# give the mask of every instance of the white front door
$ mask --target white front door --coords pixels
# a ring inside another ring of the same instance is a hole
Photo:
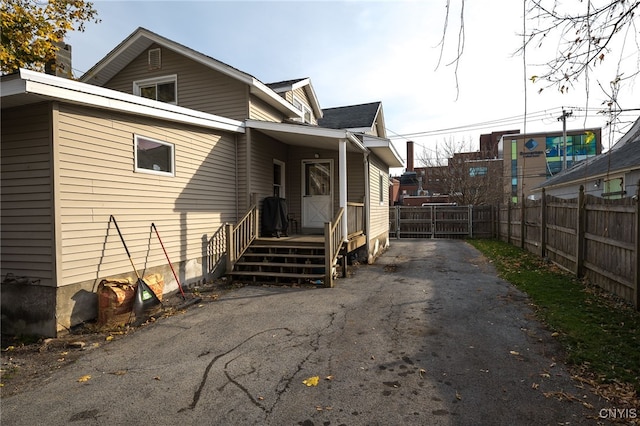
[[[316,228],[323,229],[325,222],[331,221],[333,208],[333,160],[327,160],[318,159],[314,160],[302,160],[302,181],[303,185],[302,192],[302,228]]]

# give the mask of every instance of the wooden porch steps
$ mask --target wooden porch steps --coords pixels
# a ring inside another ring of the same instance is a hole
[[[250,283],[258,283],[299,284],[306,283],[323,284],[325,277],[325,255],[324,238],[310,236],[305,238],[301,237],[287,238],[259,238],[254,241],[235,264],[233,270],[228,274],[232,280]]]

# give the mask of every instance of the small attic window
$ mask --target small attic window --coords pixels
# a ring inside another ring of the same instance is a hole
[[[161,68],[161,51],[160,47],[155,49],[150,49],[148,52],[148,69],[151,70],[156,70]]]
[[[312,124],[312,114],[311,109],[298,98],[295,95],[293,98],[293,103],[294,107],[301,111],[303,115],[302,122]]]

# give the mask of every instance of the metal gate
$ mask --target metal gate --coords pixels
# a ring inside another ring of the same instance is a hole
[[[399,238],[472,238],[478,236],[493,236],[493,206],[453,206],[433,205],[416,207],[412,206],[394,206],[390,208],[390,235]]]

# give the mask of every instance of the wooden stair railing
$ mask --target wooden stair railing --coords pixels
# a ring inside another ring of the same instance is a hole
[[[259,228],[259,214],[257,206],[253,204],[243,218],[239,221],[237,225],[227,224],[227,230],[226,234],[227,244],[227,259],[226,266],[227,272],[232,271],[235,263],[240,259],[242,255],[251,244],[258,236]]]
[[[333,219],[333,221],[325,223],[324,238],[325,236],[325,287],[334,287],[334,265],[335,265],[343,243],[342,226],[344,208],[340,208]]]

